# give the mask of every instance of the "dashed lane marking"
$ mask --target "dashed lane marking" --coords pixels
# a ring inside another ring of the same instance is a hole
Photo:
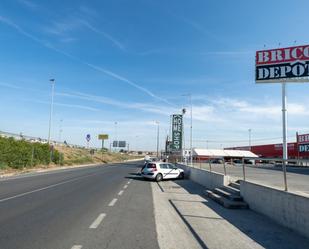
[[[111,206],[109,207],[114,206],[118,199],[116,198],[114,198],[109,204],[108,206]]]
[[[82,247],[82,245],[75,245],[70,249],[81,249]]]
[[[124,191],[122,189],[118,194],[120,197],[122,195]]]
[[[96,219],[90,226],[89,228],[92,229],[96,229],[101,223],[102,222],[106,215],[105,213],[101,213]]]

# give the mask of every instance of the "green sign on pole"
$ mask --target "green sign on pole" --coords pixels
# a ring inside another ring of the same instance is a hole
[[[172,116],[172,144],[171,146],[173,151],[181,151],[182,147],[182,143],[183,125],[183,116],[179,114],[175,114],[173,115]]]

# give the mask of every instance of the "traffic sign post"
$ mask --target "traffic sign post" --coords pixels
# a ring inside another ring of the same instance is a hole
[[[102,149],[101,147],[102,153],[102,160],[103,162],[103,158],[104,146],[104,140],[107,140],[109,138],[108,134],[99,134],[98,137],[99,140],[102,140]]]
[[[87,134],[86,137],[87,144],[87,148],[89,148],[89,143],[91,139],[91,135],[89,134]]]

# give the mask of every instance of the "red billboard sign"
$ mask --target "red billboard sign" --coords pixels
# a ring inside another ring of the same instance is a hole
[[[256,83],[279,82],[290,82],[301,81],[303,82],[308,81],[309,73],[309,45],[305,45],[303,46],[299,46],[266,50],[258,51],[256,53]]]
[[[298,143],[299,144],[309,143],[309,134],[301,134],[303,135],[298,135],[298,141],[297,139]]]

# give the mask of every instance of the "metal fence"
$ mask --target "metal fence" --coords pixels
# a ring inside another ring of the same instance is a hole
[[[207,160],[201,160],[195,161],[189,166],[200,169],[223,174],[231,177],[231,179],[236,181],[241,179],[245,181],[246,180],[282,189],[286,191],[290,190],[303,192],[309,195],[309,160],[294,159],[284,160],[280,158],[249,158],[227,160],[223,158],[210,158]]]

